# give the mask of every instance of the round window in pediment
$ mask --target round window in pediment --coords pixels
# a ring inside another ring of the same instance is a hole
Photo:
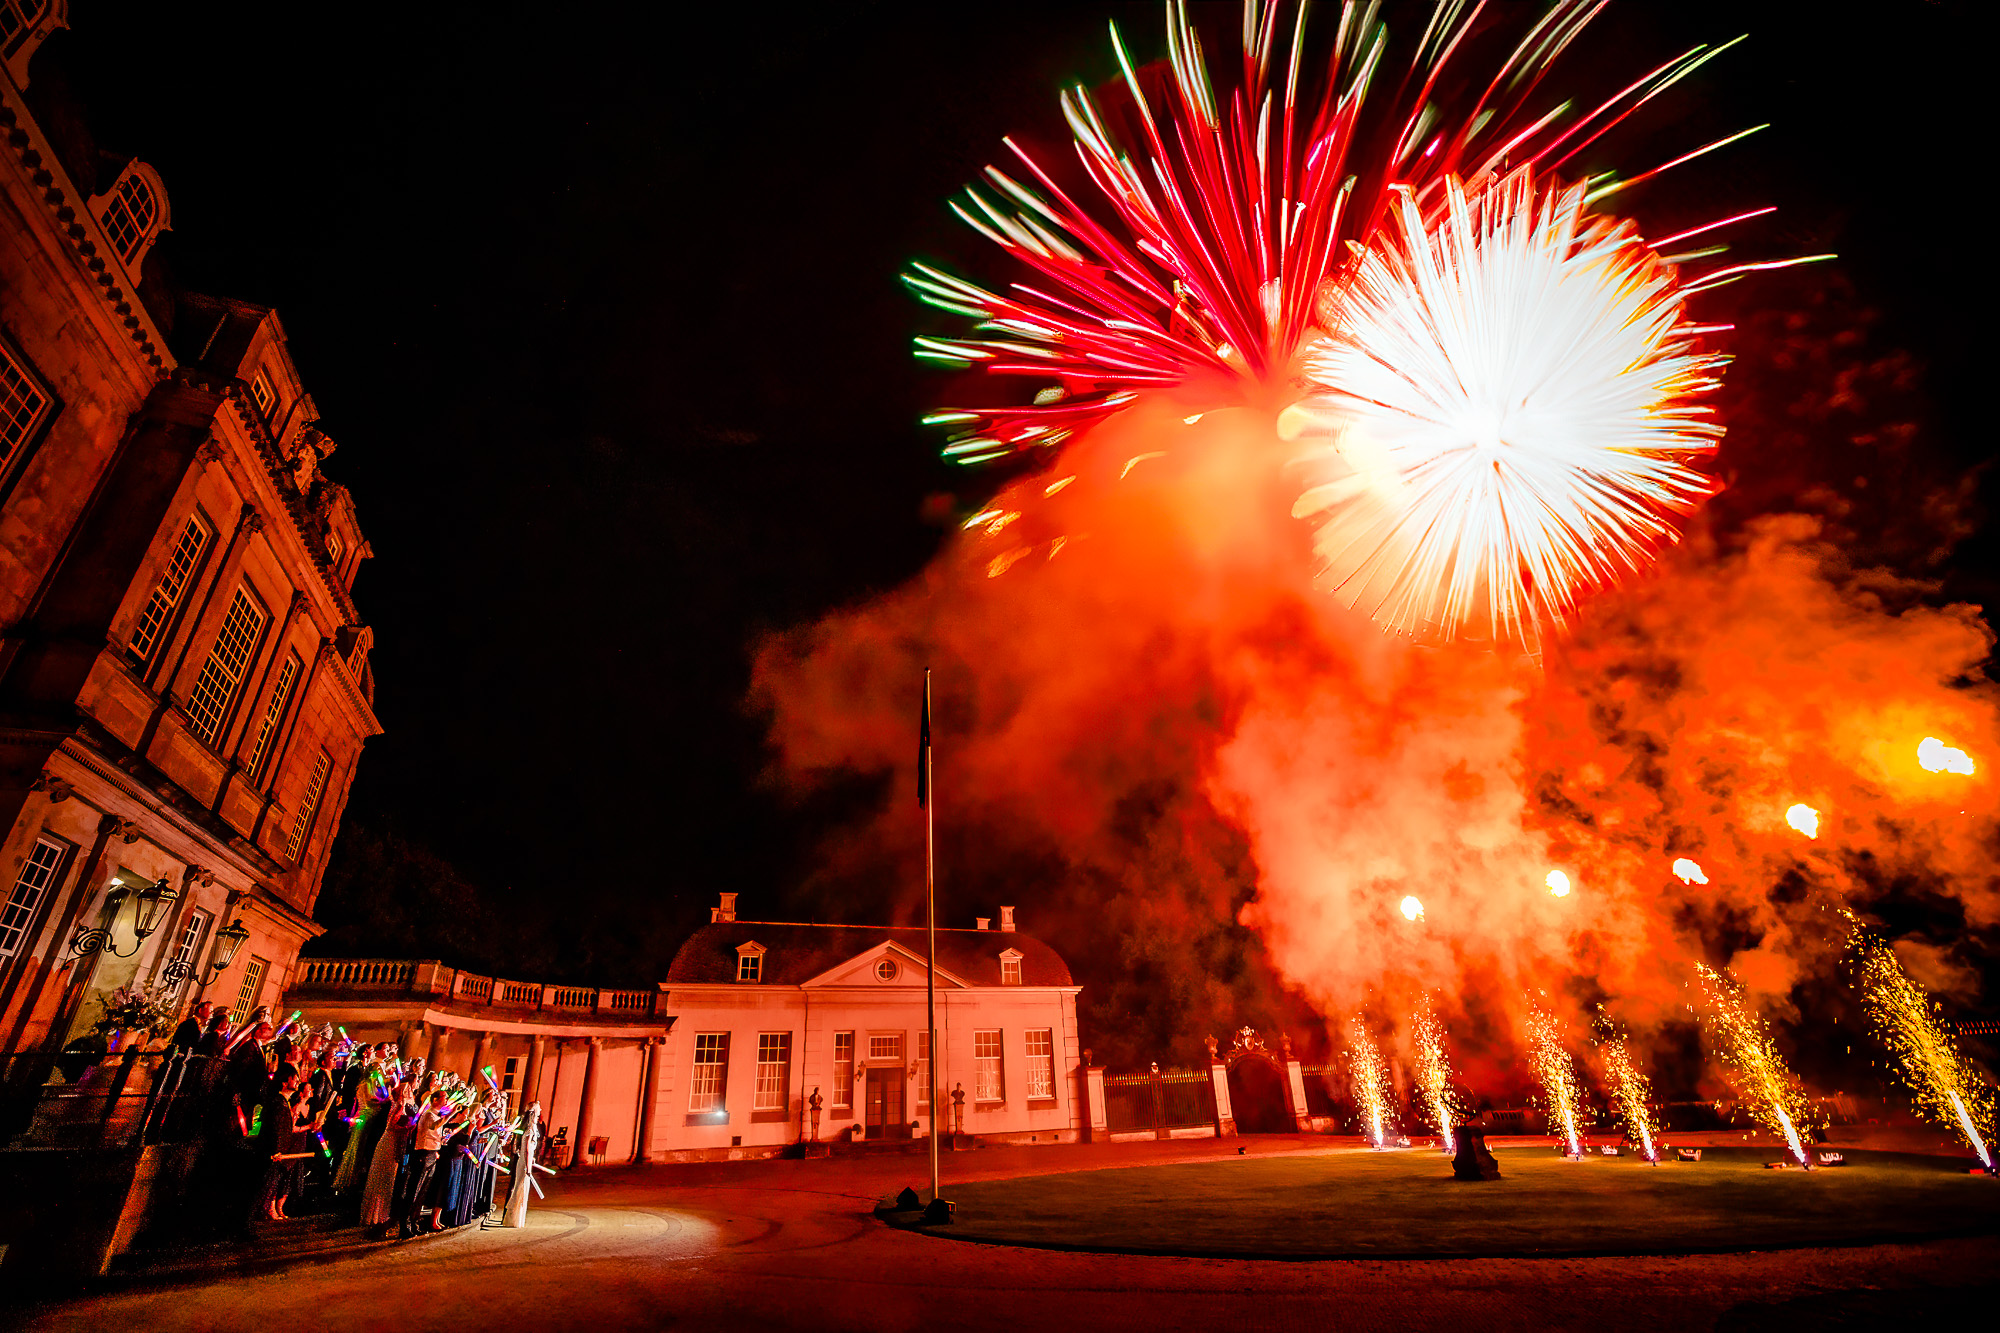
[[[875,969],[875,974],[880,982],[891,982],[899,975],[899,965],[893,960],[886,957],[877,962]]]

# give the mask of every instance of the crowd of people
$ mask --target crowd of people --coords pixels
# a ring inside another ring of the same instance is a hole
[[[233,1032],[226,1012],[205,1002],[197,1005],[170,1038],[172,1046],[202,1059],[208,1148],[200,1168],[208,1180],[193,1193],[209,1213],[206,1229],[219,1234],[248,1234],[254,1221],[278,1221],[307,1212],[345,1211],[363,1225],[407,1237],[478,1222],[495,1207],[496,1183],[521,1122],[488,1071],[474,1071],[487,1085],[479,1089],[449,1071],[427,1070],[423,1058],[405,1059],[393,1043],[358,1043],[327,1023],[314,1030],[297,1012],[281,1024],[263,1007]]]

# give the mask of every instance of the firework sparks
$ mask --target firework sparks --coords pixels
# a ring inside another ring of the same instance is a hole
[[[1974,762],[1964,750],[1948,746],[1936,737],[1926,737],[1918,746],[1918,758],[1920,766],[1932,773],[1945,772],[1969,776],[1974,773]]]
[[[1400,901],[1400,911],[1407,920],[1414,922],[1423,919],[1425,909],[1421,900],[1414,896],[1406,896]]]
[[[1543,1089],[1550,1129],[1560,1134],[1569,1156],[1580,1159],[1583,1154],[1581,1135],[1582,1089],[1574,1059],[1564,1043],[1562,1030],[1552,1010],[1542,1003],[1530,1001],[1527,1022],[1531,1059]]]
[[[1325,440],[1301,458],[1314,480],[1292,512],[1320,522],[1314,539],[1319,577],[1335,597],[1399,633],[1531,640],[1535,624],[1562,624],[1584,594],[1645,567],[1717,484],[1689,464],[1713,451],[1722,431],[1699,396],[1715,385],[1722,358],[1699,350],[1675,268],[1647,246],[1634,225],[1591,213],[1585,185],[1541,187],[1524,168],[1482,189],[1447,180],[1442,204],[1427,215],[1409,194],[1398,199],[1395,233],[1373,245],[1321,312],[1329,332],[1305,356],[1314,395],[1286,415],[1290,431],[1319,430]]]
[[[1657,1163],[1659,1159],[1649,1107],[1650,1085],[1631,1053],[1625,1035],[1603,1018],[1603,1034],[1598,1044],[1598,1051],[1615,1103],[1631,1137],[1649,1161]]]
[[[1432,203],[1448,179],[1488,177],[1506,163],[1555,165],[1727,47],[1699,46],[1643,75],[1606,103],[1572,118],[1568,103],[1537,117],[1525,105],[1543,73],[1602,7],[1594,0],[1560,0],[1524,34],[1462,118],[1449,124],[1434,98],[1448,62],[1478,19],[1480,7],[1440,2],[1411,54],[1410,96],[1388,109],[1382,138],[1364,134],[1363,103],[1391,45],[1388,28],[1350,9],[1341,16],[1323,80],[1305,66],[1305,8],[1250,0],[1241,30],[1244,84],[1219,96],[1185,4],[1168,3],[1166,96],[1150,97],[1114,24],[1110,33],[1128,107],[1106,108],[1080,86],[1060,98],[1081,164],[1115,222],[1108,225],[1073,199],[1042,164],[1008,139],[1026,180],[992,167],[952,210],[968,225],[1034,271],[1036,284],[1016,283],[1003,295],[926,265],[913,265],[905,281],[927,303],[975,320],[988,338],[919,338],[920,357],[1053,381],[1025,407],[949,409],[928,419],[959,431],[946,455],[964,463],[1062,443],[1080,429],[1120,410],[1144,390],[1181,386],[1205,377],[1261,379],[1284,371],[1311,333],[1318,294],[1353,244],[1369,240],[1394,197]],[[1114,127],[1136,128],[1141,147],[1127,148]],[[1695,230],[1724,226],[1768,211],[1757,210]],[[1596,184],[1595,197],[1636,182]]]
[[[1787,824],[1795,830],[1808,838],[1817,839],[1819,830],[1820,818],[1819,811],[1808,805],[1798,802],[1787,809],[1785,816]]]
[[[1811,1166],[1801,1135],[1811,1129],[1817,1112],[1800,1083],[1783,1062],[1765,1022],[1751,1013],[1742,988],[1715,970],[1697,962],[1695,969],[1707,1002],[1702,1016],[1716,1053],[1758,1122],[1783,1138],[1790,1152],[1802,1166]]]
[[[1462,1118],[1451,1087],[1452,1069],[1444,1042],[1445,1030],[1429,996],[1421,999],[1413,1030],[1416,1080],[1420,1108],[1438,1134],[1445,1154],[1453,1154],[1456,1150],[1454,1127]]]
[[[1357,1016],[1350,1020],[1348,1033],[1353,1089],[1364,1133],[1376,1149],[1386,1148],[1389,1133],[1394,1126],[1393,1103],[1387,1064],[1377,1044],[1361,1018]]]
[[[1568,896],[1571,891],[1571,882],[1566,873],[1558,869],[1549,872],[1545,880],[1545,886],[1551,895],[1559,898]]]
[[[1917,1112],[1929,1121],[1955,1129],[1990,1172],[1996,1165],[1989,1142],[1994,1128],[1993,1094],[1958,1048],[1953,1036],[1938,1018],[1935,1004],[1908,975],[1887,943],[1856,925],[1851,943],[1863,1005],[1876,1035],[1895,1059],[1911,1091]]]
[[[1684,883],[1693,884],[1706,884],[1710,881],[1701,866],[1690,858],[1677,858],[1672,864],[1672,873]]]

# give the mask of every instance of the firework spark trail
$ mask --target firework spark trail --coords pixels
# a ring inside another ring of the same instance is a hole
[[[1507,166],[1559,166],[1640,107],[1727,48],[1702,45],[1660,65],[1593,109],[1576,112],[1568,101],[1537,113],[1527,106],[1551,64],[1603,6],[1598,0],[1560,0],[1528,29],[1488,82],[1462,80],[1464,105],[1441,101],[1440,80],[1485,6],[1439,0],[1393,104],[1369,109],[1369,88],[1390,57],[1391,32],[1372,7],[1344,6],[1324,68],[1307,67],[1305,7],[1251,0],[1243,7],[1241,84],[1217,89],[1185,3],[1167,4],[1168,69],[1163,79],[1135,67],[1114,24],[1111,31],[1124,96],[1108,110],[1079,85],[1060,98],[1079,161],[1099,197],[1095,215],[1060,185],[1049,168],[1007,139],[1022,176],[993,167],[952,211],[1034,273],[1000,292],[920,263],[904,279],[921,300],[978,322],[977,337],[917,339],[920,358],[1049,381],[1032,406],[954,407],[928,418],[955,431],[945,455],[963,463],[1060,446],[1076,432],[1122,410],[1141,392],[1198,382],[1281,379],[1311,332],[1322,287],[1338,276],[1350,246],[1370,242],[1392,202],[1405,197],[1428,209],[1450,178],[1481,179]],[[1637,182],[1591,179],[1592,199]],[[1734,135],[1667,163],[1663,170],[1742,136]]]
[[[1573,1057],[1564,1043],[1562,1030],[1551,1009],[1542,1003],[1530,1000],[1527,1021],[1531,1057],[1546,1097],[1551,1128],[1559,1127],[1569,1156],[1581,1158],[1583,1151],[1580,1132],[1582,1091]]]
[[[1810,1129],[1817,1113],[1800,1083],[1783,1062],[1765,1022],[1751,1013],[1741,985],[1699,962],[1694,966],[1707,1002],[1701,1016],[1717,1054],[1760,1123],[1783,1137],[1789,1150],[1802,1166],[1811,1166],[1802,1139],[1802,1129]]]
[[[1452,1069],[1444,1041],[1445,1029],[1428,994],[1422,997],[1413,1026],[1414,1062],[1420,1106],[1440,1137],[1444,1153],[1452,1154],[1456,1152],[1454,1126],[1461,1118],[1451,1087]]]
[[[1350,1020],[1348,1031],[1349,1049],[1354,1095],[1362,1116],[1364,1132],[1376,1149],[1386,1148],[1388,1135],[1394,1124],[1393,1104],[1387,1064],[1374,1038],[1359,1015]]]
[[[1856,923],[1850,942],[1865,1011],[1877,1037],[1895,1058],[1919,1114],[1934,1123],[1955,1127],[1989,1171],[1996,1165],[1980,1124],[1991,1130],[1995,1119],[1992,1095],[1937,1015],[1935,1003],[1911,979],[1888,944]]]
[[[1606,1029],[1598,1048],[1615,1102],[1631,1134],[1648,1160],[1657,1163],[1659,1158],[1654,1139],[1649,1107],[1650,1089],[1648,1081],[1633,1057],[1624,1034],[1610,1027],[1606,1019]]]

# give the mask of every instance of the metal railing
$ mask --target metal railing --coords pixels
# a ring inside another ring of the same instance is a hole
[[[0,1137],[9,1147],[104,1150],[183,1141],[198,1137],[210,1102],[216,1061],[179,1050],[132,1050],[112,1053],[20,1054],[0,1060]]]
[[[1104,1083],[1107,1128],[1113,1133],[1150,1132],[1165,1138],[1171,1130],[1217,1125],[1218,1121],[1213,1081],[1207,1070],[1156,1070],[1132,1074],[1106,1076]]]
[[[379,997],[384,992],[441,996],[463,1003],[523,1009],[554,1009],[605,1014],[624,1019],[649,1017],[655,1013],[660,996],[657,989],[605,989],[508,980],[448,967],[432,960],[355,959],[301,959],[290,990],[297,992],[367,992]]]

